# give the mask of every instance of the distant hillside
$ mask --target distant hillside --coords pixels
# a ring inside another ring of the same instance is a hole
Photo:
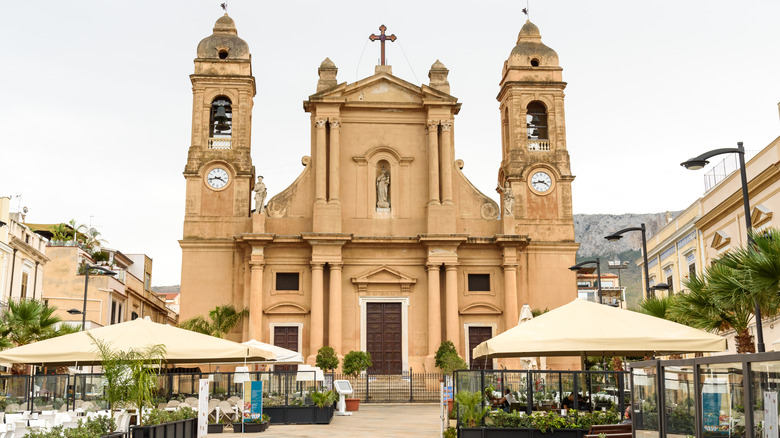
[[[637,231],[624,234],[623,238],[615,242],[607,241],[604,237],[624,228],[633,227],[645,223],[647,230],[647,237],[654,235],[667,223],[667,215],[675,216],[680,212],[664,212],[665,213],[608,215],[609,214],[574,215],[575,241],[581,244],[577,254],[577,261],[599,257],[601,260],[602,272],[611,272],[620,275],[621,284],[627,288],[626,293],[629,306],[634,306],[642,297],[642,267],[635,264],[641,255],[641,233]],[[629,261],[629,267],[624,270],[609,270],[607,262],[612,260]]]
[[[152,291],[156,293],[165,293],[163,294],[179,293],[180,291],[180,285],[174,285],[170,286],[154,286],[152,287]]]

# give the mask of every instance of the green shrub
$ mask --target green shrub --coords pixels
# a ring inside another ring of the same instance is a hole
[[[315,365],[325,371],[332,371],[336,369],[339,364],[339,360],[337,355],[335,351],[332,347],[326,346],[319,349],[316,358]]]
[[[344,356],[342,368],[344,374],[354,377],[358,377],[358,375],[367,369],[372,366],[371,356],[370,353],[362,351],[351,351],[346,355]]]
[[[332,405],[337,399],[337,396],[333,390],[329,390],[323,392],[317,391],[313,391],[310,395],[313,402],[317,407],[321,408]]]

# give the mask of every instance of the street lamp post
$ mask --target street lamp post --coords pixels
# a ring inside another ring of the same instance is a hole
[[[646,298],[651,298],[651,291],[649,283],[649,271],[646,244],[646,228],[644,222],[638,227],[631,227],[623,229],[604,237],[609,241],[616,241],[622,238],[622,235],[627,232],[634,231],[641,231],[642,241],[643,260],[645,275],[645,282]]]
[[[579,263],[569,268],[570,270],[574,271],[578,271],[584,266],[590,264],[595,264],[597,269],[598,287],[598,300],[599,304],[603,304],[602,299],[602,291],[600,269],[600,258],[596,258],[595,260],[585,261]]]
[[[745,158],[745,150],[743,146],[743,142],[737,142],[737,148],[722,148],[706,152],[696,157],[681,163],[681,166],[691,170],[697,170],[701,169],[709,163],[708,159],[721,154],[733,153],[737,153],[740,168],[741,184],[743,199],[743,204],[746,226],[748,247],[753,246],[751,213],[749,203],[748,185],[746,173]],[[765,348],[763,340],[762,320],[760,307],[757,299],[754,299],[754,309],[756,324],[757,348],[758,352],[764,352]]]
[[[89,279],[89,272],[93,269],[101,271],[109,275],[116,275],[116,272],[110,270],[106,268],[99,266],[92,266],[85,263],[85,276],[84,297],[82,315],[82,322],[81,331],[85,330],[86,317],[87,303],[88,285]],[[71,308],[68,312],[73,314],[72,310],[76,310]]]
[[[621,276],[621,271],[628,268],[629,262],[627,261],[621,262],[617,257],[615,261],[608,261],[608,269],[614,270],[618,270],[618,283],[622,291],[622,295],[621,299],[625,302],[626,301],[625,292],[625,288],[622,283]]]

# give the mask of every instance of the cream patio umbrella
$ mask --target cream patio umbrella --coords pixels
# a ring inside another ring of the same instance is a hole
[[[44,364],[53,366],[68,365],[100,365],[101,357],[97,347],[90,335],[109,344],[112,350],[142,349],[147,346],[161,344],[165,346],[165,360],[172,363],[254,362],[275,359],[276,355],[270,351],[199,333],[164,324],[155,323],[144,317],[135,320],[58,337],[6,350],[0,352],[0,362],[36,364]]]
[[[531,320],[534,318],[532,310],[528,304],[524,304],[521,309],[519,318],[518,325]],[[523,369],[529,370],[533,369],[535,370],[539,368],[538,363],[538,358],[524,357],[521,360],[523,364]]]
[[[676,354],[694,352],[713,352],[726,350],[726,340],[720,336],[662,319],[631,311],[576,299],[570,303],[546,313],[506,331],[478,345],[473,352],[474,358],[485,357],[496,358],[538,356],[583,356],[587,355],[610,356],[631,356]]]
[[[303,364],[304,360],[302,354],[288,349],[265,343],[253,339],[249,341],[243,342],[242,345],[253,347],[272,352],[276,355],[276,360],[262,361],[260,363],[285,365],[290,364]]]

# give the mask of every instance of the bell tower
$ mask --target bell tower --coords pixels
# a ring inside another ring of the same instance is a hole
[[[566,147],[564,109],[564,90],[566,83],[562,81],[562,72],[556,52],[542,43],[539,28],[528,20],[520,31],[516,45],[504,64],[498,97],[501,114],[502,159],[498,179],[498,191],[502,194],[504,234],[529,234],[536,241],[557,242],[574,240],[571,186],[574,177],[571,173],[568,153]]]
[[[191,79],[193,96],[191,143],[184,172],[186,183],[186,202],[182,246],[182,292],[208,297],[181,309],[183,319],[196,314],[204,314],[214,307],[230,301],[230,293],[238,286],[233,283],[233,274],[237,264],[233,236],[251,231],[251,196],[254,183],[254,170],[251,160],[251,114],[256,88],[251,66],[251,57],[247,43],[238,37],[234,20],[225,14],[216,21],[212,34],[199,43]],[[228,296],[213,296],[215,291]]]

